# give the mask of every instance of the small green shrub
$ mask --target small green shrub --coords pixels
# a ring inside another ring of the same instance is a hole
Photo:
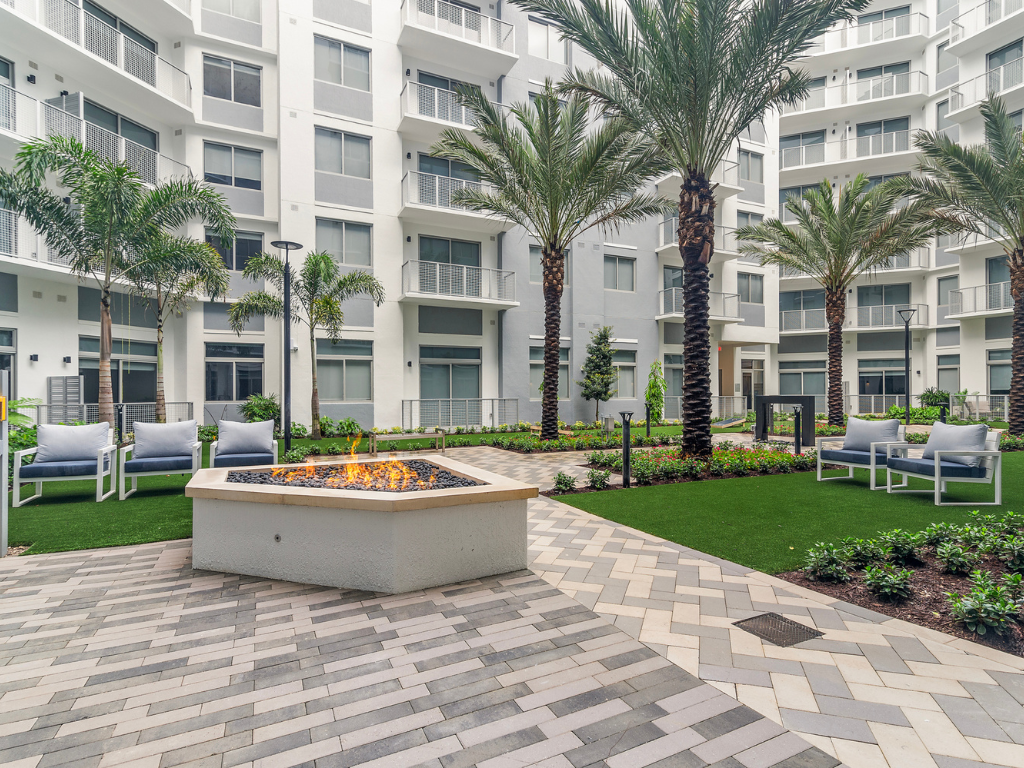
[[[867,565],[883,561],[886,556],[886,550],[872,539],[864,539],[848,537],[840,542],[849,563],[856,568],[862,568]]]
[[[388,452],[386,453],[397,452],[399,449],[399,441],[383,441],[378,444],[378,451]]]
[[[349,417],[336,422],[334,426],[335,432],[335,436],[345,436],[362,435],[363,431],[359,423]]]
[[[932,546],[937,547],[942,543],[954,540],[957,536],[958,529],[946,522],[930,524],[921,534],[923,543]]]
[[[632,477],[640,485],[648,485],[652,484],[655,474],[654,466],[649,462],[638,456],[634,458],[634,462],[630,468]]]
[[[247,422],[257,422],[273,420],[276,431],[280,429],[281,419],[280,405],[277,400],[276,394],[272,393],[266,396],[255,394],[249,396],[239,409]]]
[[[464,447],[472,445],[470,438],[466,437],[451,437],[446,439],[446,443],[447,447]]]
[[[596,468],[592,468],[588,471],[587,478],[587,485],[596,490],[602,490],[608,488],[611,472],[608,470],[601,470]]]
[[[293,421],[291,424],[291,436],[299,439],[308,437],[309,431],[306,426]]]
[[[1003,585],[1007,590],[1013,600],[1018,603],[1024,602],[1024,577],[1021,573],[1003,574]]]
[[[865,570],[864,583],[881,598],[887,600],[896,600],[908,598],[912,591],[909,583],[912,576],[912,571],[905,569],[898,569],[891,565],[881,565],[879,566],[870,566]]]
[[[569,492],[575,490],[577,482],[577,478],[561,471],[554,476],[554,489],[561,493]]]
[[[216,424],[211,425],[202,425],[198,427],[198,440],[205,442],[212,442],[218,440],[218,428]]]
[[[315,452],[314,448],[303,446],[294,447],[283,455],[283,463],[299,463],[304,462],[307,457]]]
[[[921,544],[920,534],[915,534],[899,529],[894,530],[881,534],[879,538],[879,543],[888,550],[890,559],[901,566],[918,560],[918,549]]]
[[[946,572],[953,574],[967,574],[977,567],[980,558],[978,554],[954,543],[947,541],[937,547],[937,558],[944,566]]]
[[[1012,536],[997,541],[994,546],[994,551],[997,556],[1006,566],[1009,570],[1019,573],[1024,573],[1024,536]]]
[[[973,574],[971,591],[965,595],[954,593],[946,593],[951,615],[969,630],[983,636],[991,629],[998,635],[1005,634],[1016,620],[1021,606],[1013,599],[1010,589],[1006,586],[995,586],[990,575],[977,571]]]
[[[848,565],[845,552],[842,548],[818,542],[814,547],[810,548],[807,553],[803,570],[811,580],[842,582],[849,581]]]

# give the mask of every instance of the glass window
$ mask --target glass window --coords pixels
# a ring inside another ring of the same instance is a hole
[[[616,375],[615,388],[615,397],[629,399],[636,397],[636,352],[632,350],[613,350],[612,357]]]
[[[204,181],[211,183],[229,185],[233,184],[233,169],[232,148],[228,146],[204,143]]]
[[[222,58],[204,55],[204,95],[257,107],[261,107],[261,68]]]
[[[206,401],[240,402],[255,394],[262,394],[264,348],[262,344],[228,343],[206,343]]]
[[[1007,256],[1004,255],[987,259],[986,264],[987,283],[991,284],[1010,282],[1010,270]]]
[[[761,224],[764,218],[762,214],[744,211],[737,211],[737,227],[740,228],[748,226],[755,226]]]
[[[319,392],[324,400],[351,401],[364,401],[372,399],[372,359],[372,341],[356,340],[341,340],[334,344],[328,339],[317,339],[317,361]]]
[[[83,113],[86,122],[99,127],[114,134],[119,135],[130,141],[143,147],[154,151],[158,150],[158,133],[90,101],[85,100]]]
[[[857,137],[863,137],[885,134],[898,133],[909,131],[909,118],[905,117],[865,123],[861,123],[857,125]]]
[[[959,286],[959,277],[955,275],[949,277],[939,278],[937,282],[938,286],[938,306],[945,306],[950,304],[950,291],[957,290]]]
[[[874,306],[910,304],[910,284],[896,284],[894,285],[871,285],[858,287],[858,305],[863,307]]]
[[[634,291],[635,259],[630,258],[605,255],[604,260],[604,286],[606,290]]]
[[[371,225],[317,218],[316,223],[316,250],[329,252],[340,263],[361,266],[371,266],[372,229]]]
[[[683,288],[683,267],[667,266],[664,269],[664,289],[677,288]]]
[[[113,338],[111,350],[111,379],[114,403],[153,403],[156,399],[156,366],[157,344],[152,342]],[[87,403],[99,401],[99,339],[95,337],[79,336],[79,375],[84,377],[84,398]],[[4,356],[0,353],[0,370],[11,370]]]
[[[937,72],[942,73],[958,65],[958,58],[947,52],[949,42],[945,41],[937,46]]]
[[[206,242],[212,246],[221,256],[227,269],[237,271],[243,271],[248,260],[252,256],[262,251],[263,239],[262,233],[236,231],[234,244],[230,247],[222,246],[219,236],[207,229],[205,237]]]
[[[540,399],[543,382],[544,362],[544,348],[532,346],[529,349],[530,371],[530,399]],[[570,399],[570,381],[569,348],[563,347],[559,351],[559,358],[558,397],[561,401]]]
[[[260,190],[262,186],[262,152],[206,142],[204,146],[204,180],[210,183],[232,185],[243,188]]]
[[[987,67],[989,71],[993,70],[1020,59],[1024,56],[1024,41],[1019,40],[1002,48],[987,54]],[[1017,77],[1019,82],[1020,75],[1018,73]]]
[[[318,80],[329,82],[364,91],[370,91],[370,51],[318,36],[314,36],[314,77]]]
[[[480,243],[421,236],[419,240],[420,252],[420,260],[441,263],[448,263],[476,267],[480,267]]]
[[[261,68],[237,62],[233,62],[234,73],[233,82],[233,100],[238,103],[257,107],[261,107]]]
[[[315,127],[315,168],[319,171],[324,171],[362,178],[371,178],[371,138]]]
[[[422,346],[420,350],[420,397],[424,399],[474,399],[480,397],[480,348],[442,347],[430,347]],[[439,419],[444,419],[444,414],[439,414]],[[445,422],[441,420],[440,424],[444,426]],[[458,361],[449,363],[445,360]]]
[[[738,273],[737,278],[738,291],[741,302],[763,304],[763,276],[759,274]]]
[[[945,99],[937,103],[936,108],[936,130],[941,131],[955,124],[954,121],[948,120],[949,104],[949,99]]]
[[[562,40],[557,27],[531,17],[528,21],[528,54],[560,64],[567,64],[567,43]]]
[[[745,150],[739,150],[739,175],[741,180],[746,180],[758,183],[763,183],[763,155]],[[824,132],[821,132],[823,137]]]

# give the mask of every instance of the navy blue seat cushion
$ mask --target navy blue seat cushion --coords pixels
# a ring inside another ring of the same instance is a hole
[[[919,459],[896,457],[889,459],[888,465],[889,469],[894,472],[905,471],[921,475],[934,476],[935,466],[934,459]],[[940,474],[942,478],[959,478],[980,479],[985,477],[986,471],[982,466],[975,467],[953,462],[941,461],[940,466]]]
[[[848,463],[862,464],[866,466],[870,465],[870,451],[844,450],[837,450],[823,449],[821,452],[821,459],[824,464],[830,461]],[[876,466],[886,466],[886,459],[884,451],[876,451]]]
[[[36,462],[21,467],[20,474],[21,479],[64,477],[71,477],[96,474],[97,460]],[[109,469],[109,460],[104,459],[104,470]]]
[[[192,456],[177,456],[160,458],[159,457],[132,459],[125,462],[124,469],[126,473],[173,471],[191,471],[192,465]]]
[[[214,468],[266,465],[274,464],[274,455],[271,453],[251,453],[221,454],[218,452],[215,458],[214,464]]]

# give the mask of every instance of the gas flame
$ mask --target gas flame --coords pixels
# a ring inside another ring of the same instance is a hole
[[[361,438],[357,438],[353,441],[349,454],[351,461],[342,465],[326,466],[321,468],[330,475],[324,478],[324,485],[331,488],[382,491],[404,491],[429,489],[435,483],[435,477],[432,473],[428,480],[423,480],[405,463],[396,459],[393,453],[388,461],[362,463],[356,462],[356,454]],[[280,467],[273,470],[272,475],[276,478],[283,478],[286,483],[304,480],[316,476],[316,465],[308,461],[305,465],[295,469]]]

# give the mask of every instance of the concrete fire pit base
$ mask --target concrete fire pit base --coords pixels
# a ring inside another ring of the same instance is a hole
[[[186,496],[193,498],[193,568],[242,574],[288,581],[395,594],[519,570],[527,567],[527,499],[537,495],[537,489],[436,455],[421,458],[452,472],[486,484],[473,487],[397,493],[263,485],[227,482],[228,469],[201,469],[186,486]]]

